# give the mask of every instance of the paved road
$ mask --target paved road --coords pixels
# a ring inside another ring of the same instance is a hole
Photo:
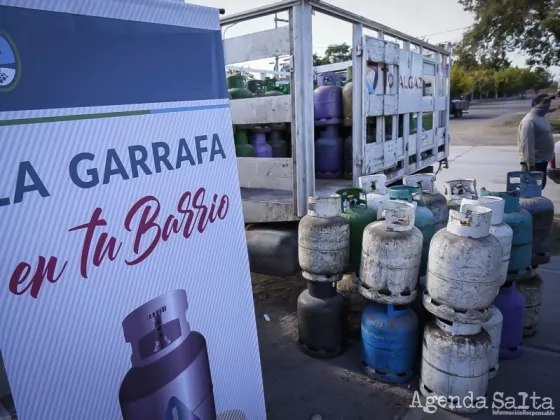
[[[451,120],[450,129],[451,143],[449,161],[450,169],[438,173],[438,187],[442,189],[442,182],[449,179],[470,178],[477,178],[478,186],[501,191],[505,186],[506,172],[520,170],[519,162],[517,154],[517,122],[530,105],[529,100],[518,100],[512,101],[498,102],[471,106],[471,111],[462,118]],[[558,212],[560,213],[560,186],[548,180],[544,195],[553,201]]]
[[[477,104],[472,105],[470,111],[461,118],[452,118],[450,121],[450,128],[451,144],[463,146],[482,145],[516,145],[516,138],[518,121],[524,113],[526,113],[530,107],[530,100],[517,100],[511,101]]]
[[[508,115],[527,112],[530,107],[530,99],[526,99],[522,100],[514,100],[483,103],[472,103],[468,114],[466,114],[461,118],[451,118],[452,124],[457,123],[467,122],[471,120],[475,120],[479,121],[503,117],[504,115]]]

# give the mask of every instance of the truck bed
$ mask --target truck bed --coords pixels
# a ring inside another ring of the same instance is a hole
[[[245,219],[245,223],[254,223],[271,222],[291,220],[300,220],[294,214],[294,197],[292,191],[278,189],[258,188],[241,188],[241,194]],[[352,186],[352,181],[343,179],[316,179],[316,195],[322,196],[336,193],[338,189]],[[263,216],[267,217],[263,220]]]

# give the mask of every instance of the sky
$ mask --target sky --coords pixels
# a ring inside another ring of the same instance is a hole
[[[471,14],[463,10],[456,0],[328,0],[328,2],[415,37],[426,37],[430,43],[435,44],[447,41],[453,42],[459,41],[466,28],[474,22]],[[344,43],[352,44],[351,24],[317,13],[313,18],[313,51],[321,55],[329,45]],[[225,8],[227,15],[269,4],[273,0],[238,0],[234,1],[214,0],[193,0],[192,3],[220,8]],[[274,27],[273,16],[237,24],[225,30],[225,37],[228,38]],[[261,69],[272,69],[272,59],[251,63],[253,67]],[[513,65],[525,66],[525,58],[519,54],[510,55]],[[549,69],[556,77],[560,79],[560,67]],[[278,16],[287,20],[287,14]]]

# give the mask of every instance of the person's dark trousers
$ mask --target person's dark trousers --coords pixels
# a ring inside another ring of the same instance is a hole
[[[540,162],[535,164],[535,170],[543,173],[542,189],[544,190],[547,180],[547,172],[548,162]],[[528,171],[528,167],[525,163],[521,163],[522,169],[524,171]]]

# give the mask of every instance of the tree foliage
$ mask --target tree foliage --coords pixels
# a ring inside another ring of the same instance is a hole
[[[242,72],[241,72],[237,70],[226,69],[226,76],[230,77],[229,76],[242,74]],[[243,75],[246,79],[254,79],[254,75],[251,73],[247,72],[243,72]]]
[[[527,68],[511,67],[494,68],[479,64],[468,69],[463,67],[459,62],[455,62],[451,70],[450,80],[451,88],[451,95],[455,97],[471,93],[476,97],[505,96],[522,95],[528,90],[533,90],[537,91],[551,87],[557,87],[551,74],[542,68],[537,68],[533,70]]]
[[[352,60],[352,53],[351,48],[348,44],[344,43],[342,44],[332,45],[328,46],[323,57],[317,54],[313,54],[313,65],[316,66],[341,62]]]
[[[472,76],[466,72],[464,68],[458,65],[454,65],[451,69],[450,77],[451,91],[455,96],[459,96],[464,95],[472,91],[474,86],[474,82]]]
[[[461,48],[463,54],[462,59],[467,60],[474,57],[480,62],[504,59],[507,52],[520,51],[528,55],[527,65],[532,66],[541,66],[546,68],[556,65],[560,65],[560,0],[458,0],[465,10],[474,13],[475,22],[471,29],[464,35]],[[468,62],[460,64],[468,68]]]

